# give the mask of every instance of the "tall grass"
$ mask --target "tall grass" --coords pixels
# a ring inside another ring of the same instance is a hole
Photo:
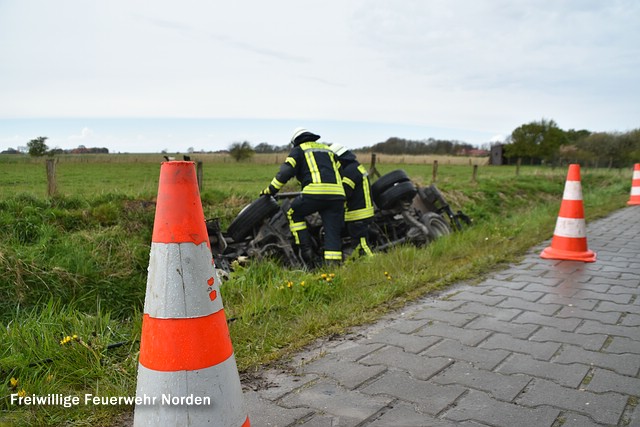
[[[25,171],[2,168],[0,175],[0,385],[0,425],[111,425],[119,415],[131,412],[131,407],[82,405],[73,408],[11,405],[11,393],[76,395],[127,396],[134,395],[139,336],[154,212],[154,192],[143,187],[157,186],[158,164],[77,162],[59,165],[61,195],[48,199],[28,185],[19,192],[9,188]],[[289,270],[267,260],[237,267],[221,290],[239,368],[244,371],[281,359],[319,337],[342,332],[355,325],[366,323],[420,296],[443,289],[460,281],[475,281],[504,264],[516,261],[527,249],[552,236],[566,176],[566,170],[523,167],[517,177],[513,167],[479,167],[477,182],[472,182],[470,165],[440,165],[436,183],[454,210],[460,209],[474,218],[474,226],[421,248],[401,247],[368,259],[351,260],[341,267],[311,272]],[[206,217],[219,216],[225,225],[268,183],[278,167],[274,164],[239,164],[219,162],[206,165],[202,196]],[[631,174],[602,170],[583,170],[582,182],[587,222],[622,207],[629,196]],[[416,182],[429,185],[433,177],[431,165],[377,163],[380,174],[403,167]],[[42,164],[33,164],[24,170],[41,170]]]

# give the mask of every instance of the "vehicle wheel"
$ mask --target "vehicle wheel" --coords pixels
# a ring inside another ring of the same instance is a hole
[[[400,201],[406,201],[410,202],[415,196],[417,194],[417,190],[414,184],[408,180],[403,182],[400,182],[390,187],[377,197],[373,198],[377,206],[382,209],[388,209]]]
[[[254,227],[259,224],[262,220],[271,216],[278,211],[280,207],[274,198],[270,196],[261,196],[248,205],[244,207],[230,225],[226,233],[232,237],[234,241],[240,241],[250,234]]]
[[[429,230],[431,239],[434,240],[439,238],[443,236],[451,234],[452,231],[449,225],[441,215],[431,212],[423,214],[420,220]]]
[[[404,170],[394,170],[382,176],[372,183],[371,187],[371,191],[374,196],[382,194],[386,190],[391,187],[395,184],[401,182],[409,181],[409,177]]]

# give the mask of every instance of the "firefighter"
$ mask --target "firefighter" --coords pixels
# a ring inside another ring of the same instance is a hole
[[[370,189],[370,184],[367,171],[364,166],[357,161],[356,156],[342,145],[334,143],[330,145],[331,150],[335,153],[340,164],[340,170],[342,181],[346,196],[345,220],[347,231],[349,235],[357,245],[353,252],[359,255],[373,256],[369,243],[369,231],[374,215],[374,209]]]
[[[262,191],[260,195],[275,195],[289,180],[295,176],[301,185],[301,195],[294,199],[287,213],[292,234],[299,248],[301,256],[307,266],[312,268],[317,266],[314,254],[310,235],[306,225],[305,217],[318,211],[322,219],[325,234],[324,241],[324,262],[329,264],[342,262],[342,249],[341,232],[344,222],[344,209],[345,195],[335,155],[326,144],[318,142],[319,136],[303,128],[296,128],[291,138],[292,149],[269,186]]]

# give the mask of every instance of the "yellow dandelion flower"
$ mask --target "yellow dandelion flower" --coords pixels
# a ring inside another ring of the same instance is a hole
[[[53,375],[51,374],[50,374],[46,377],[46,381],[49,382],[53,379]]]
[[[305,284],[305,281],[301,281],[300,284],[302,286],[306,285]]]
[[[16,388],[17,386],[19,381],[15,378],[13,376],[10,380],[10,384],[11,388]]]
[[[327,278],[327,274],[326,273],[322,273],[321,276],[322,279],[326,279]]]
[[[22,390],[18,391],[17,395],[20,397],[25,397],[26,395],[26,391],[24,389],[20,389]]]
[[[294,285],[293,284],[290,280],[288,283],[287,281],[287,287],[290,288]]]
[[[334,273],[330,273],[329,276],[329,277],[334,278],[335,276],[335,274]]]

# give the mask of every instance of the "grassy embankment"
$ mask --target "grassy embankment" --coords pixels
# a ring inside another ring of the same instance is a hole
[[[0,425],[110,425],[115,417],[132,409],[126,406],[17,406],[10,403],[10,393],[75,396],[135,396],[138,342],[159,171],[158,156],[131,156],[62,157],[57,166],[59,196],[46,198],[46,179],[43,162],[0,158],[0,360]],[[424,294],[440,290],[459,281],[473,281],[504,264],[517,260],[527,249],[552,236],[567,169],[522,167],[518,177],[513,167],[479,167],[477,182],[471,183],[472,169],[467,158],[458,165],[440,158],[437,184],[453,208],[471,215],[475,226],[422,248],[404,247],[376,256],[374,261],[360,260],[333,270],[310,273],[287,270],[267,261],[238,269],[221,289],[239,368],[247,371],[282,358],[320,336],[344,332],[348,327],[376,320],[382,314]],[[218,158],[205,158],[202,198],[206,217],[219,216],[227,225],[242,206],[252,200],[270,180],[282,159],[271,158],[240,165]],[[631,171],[582,169],[582,182],[587,222],[624,206],[629,194]],[[401,166],[417,183],[428,184],[432,178],[431,159],[416,163],[390,164],[378,156],[377,169],[383,174]]]

